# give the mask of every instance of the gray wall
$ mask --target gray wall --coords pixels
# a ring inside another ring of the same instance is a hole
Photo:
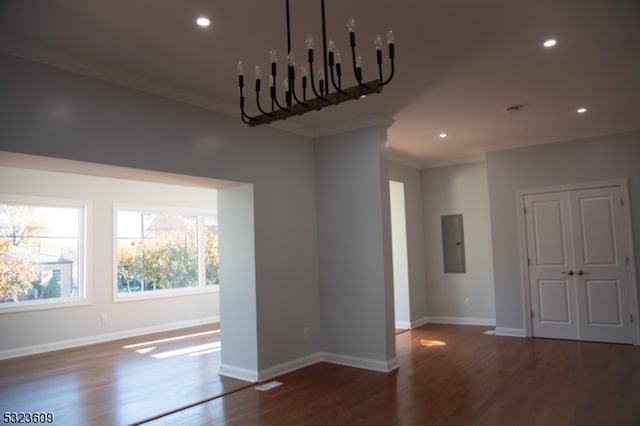
[[[319,321],[314,148],[312,141],[270,128],[246,128],[239,120],[135,90],[96,80],[3,54],[0,59],[0,150],[237,181],[253,183],[255,240],[255,262],[259,367],[270,366],[319,351],[319,339],[314,335],[307,339],[302,336],[302,325],[319,330]],[[42,324],[55,324],[53,316],[36,327],[54,338],[61,325],[43,328]],[[25,322],[32,321],[26,312],[23,316]],[[65,318],[74,315],[70,309]]]
[[[370,360],[384,368],[388,361],[395,359],[391,246],[390,233],[389,184],[386,157],[386,129],[372,128],[319,139],[316,143],[318,227],[322,331],[323,350],[331,354],[339,354],[363,361]]]
[[[427,169],[422,171],[426,278],[427,286],[427,309],[430,321],[492,325],[495,321],[493,261],[491,247],[491,232],[486,164],[482,162]],[[466,264],[466,273],[444,273],[441,222],[441,215],[462,214],[463,218]],[[465,306],[465,298],[469,298],[470,304]]]
[[[498,327],[524,329],[524,308],[519,249],[516,204],[516,191],[520,189],[624,178],[628,180],[636,266],[640,261],[637,242],[640,236],[640,131],[622,134],[597,137],[504,151],[490,152],[486,155],[490,198],[495,284],[496,321]]]
[[[423,199],[421,174],[419,170],[406,166],[394,163],[389,163],[389,179],[404,183],[406,224],[407,230],[407,255],[409,279],[409,290],[411,323],[417,325],[425,322],[427,315],[427,291],[425,273],[425,260],[426,256],[424,234]]]

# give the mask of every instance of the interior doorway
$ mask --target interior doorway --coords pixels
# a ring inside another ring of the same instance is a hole
[[[390,200],[392,243],[393,267],[394,297],[395,327],[397,331],[410,329],[411,327],[408,264],[407,245],[407,234],[404,189],[404,183],[390,180]]]

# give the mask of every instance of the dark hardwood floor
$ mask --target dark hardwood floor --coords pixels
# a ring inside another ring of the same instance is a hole
[[[484,335],[486,328],[430,324],[396,336],[400,368],[391,375],[321,363],[276,378],[284,384],[265,393],[249,388],[152,422],[153,425],[488,425],[494,426],[511,425],[640,425],[640,348],[631,346],[556,340],[512,338]]]
[[[0,362],[0,405],[3,411],[53,411],[58,424],[119,425],[145,423],[151,425],[516,425],[640,425],[640,348],[632,346],[557,340],[512,338],[484,335],[485,327],[431,324],[396,335],[400,369],[388,374],[321,363],[275,378],[283,385],[262,393],[247,383],[217,376],[219,353],[217,332],[210,326],[50,353]]]
[[[77,348],[0,361],[0,407],[3,412],[53,412],[56,425],[123,425],[137,423],[167,412],[247,386],[246,382],[219,376],[220,352],[219,328],[216,323],[182,330],[143,336]]]

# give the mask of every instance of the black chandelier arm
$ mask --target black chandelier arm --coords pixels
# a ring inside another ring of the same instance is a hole
[[[260,93],[259,86],[257,86],[256,93],[256,103],[259,110],[262,114],[269,116],[273,116],[273,114],[267,112],[261,107],[260,100]],[[259,81],[258,79],[257,82]]]
[[[335,53],[333,50],[329,50],[328,56],[331,82],[334,88],[337,92],[343,95],[347,94],[341,88],[341,82],[340,77],[341,73],[340,68],[340,62],[336,63],[335,57]],[[338,75],[338,84],[336,84],[334,74],[334,64]]]
[[[270,89],[271,93],[271,97],[272,101],[274,101],[276,106],[280,109],[288,112],[291,111],[287,108],[282,106],[278,101],[276,94],[276,88],[275,77],[273,83],[273,84]]]
[[[309,64],[311,68],[309,75],[312,90],[316,97],[316,98],[320,99],[324,101],[327,101],[327,99],[317,92],[316,88],[315,87],[315,83],[313,75],[313,72],[312,63]]]
[[[244,124],[252,125],[253,119],[244,113],[244,110],[241,115],[241,118]]]
[[[357,66],[355,47],[355,39],[356,38],[352,37],[351,49],[352,53],[352,59],[354,75],[359,85],[364,88],[367,89],[369,88],[366,84],[362,83],[362,68]],[[350,34],[353,35],[353,33]]]
[[[338,84],[336,84],[334,76],[334,66],[330,64],[330,71],[332,84],[336,91],[343,95],[347,95],[347,93],[341,89],[341,80],[339,76],[338,77]]]
[[[296,103],[300,104],[306,107],[308,107],[308,104],[305,102],[300,100],[297,96],[295,91],[294,80],[291,80],[290,89],[293,98],[296,102]]]
[[[395,70],[394,63],[394,58],[391,58],[391,69],[390,76],[384,81],[382,81],[382,71],[380,71],[381,82],[380,85],[381,87],[386,85],[393,79]]]
[[[244,78],[243,74],[239,74],[238,78],[239,84],[240,104],[241,116],[242,120],[245,124],[249,124],[254,120],[246,114],[244,110],[245,105],[244,90]]]
[[[290,64],[288,67],[288,74],[289,90],[293,99],[296,102],[305,106],[309,106],[304,102],[299,100],[296,94],[295,89],[295,64]]]
[[[255,120],[246,114],[244,110],[244,98],[242,95],[240,104],[241,114],[242,121],[246,124],[250,124]]]

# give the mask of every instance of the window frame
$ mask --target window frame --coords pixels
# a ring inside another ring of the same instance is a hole
[[[203,241],[205,237],[205,227],[200,225],[206,216],[218,216],[217,211],[209,209],[138,203],[113,203],[113,235],[112,240],[113,251],[111,284],[114,303],[166,298],[215,293],[219,293],[219,283],[206,287],[206,267]],[[164,289],[127,293],[118,292],[118,211],[159,214],[176,214],[198,216],[196,233],[198,244],[197,250],[198,254],[198,287]]]
[[[88,284],[88,277],[90,277],[90,262],[89,247],[91,247],[91,232],[92,204],[90,200],[56,197],[48,197],[0,193],[0,203],[27,205],[35,207],[47,207],[74,208],[78,209],[78,254],[77,269],[79,297],[64,297],[49,299],[30,300],[17,302],[0,303],[0,314],[53,309],[60,309],[72,307],[92,305],[91,288]]]

